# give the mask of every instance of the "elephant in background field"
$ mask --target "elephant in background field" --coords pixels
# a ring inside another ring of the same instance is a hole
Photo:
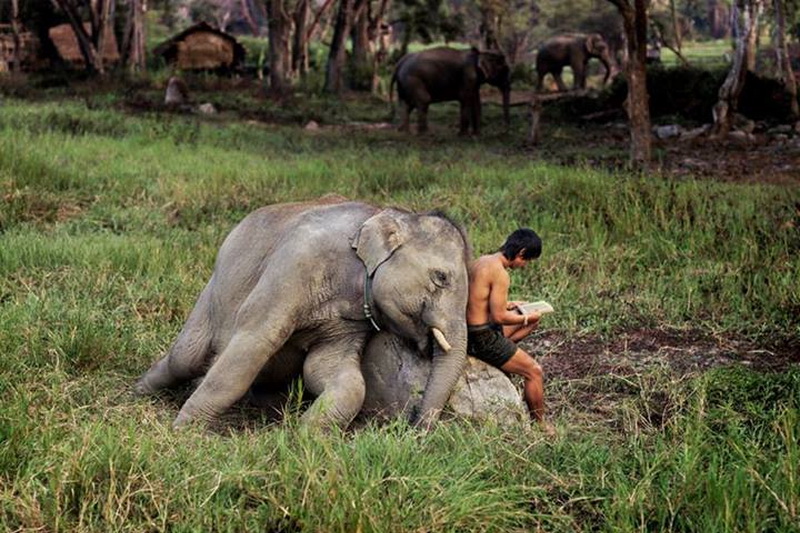
[[[507,128],[509,123],[510,79],[510,70],[503,54],[495,51],[480,51],[476,48],[461,50],[445,47],[438,47],[402,56],[395,69],[390,88],[390,96],[396,81],[399,100],[404,103],[400,131],[408,131],[410,113],[416,108],[418,115],[418,133],[425,133],[428,128],[427,115],[429,104],[447,101],[458,101],[460,105],[460,134],[465,135],[471,130],[476,136],[480,132],[481,112],[480,86],[486,82],[500,89],[502,95],[504,119]]]
[[[417,422],[426,425],[436,420],[465,366],[466,352],[467,261],[471,252],[463,229],[440,213],[415,213],[394,209],[384,209],[339,198],[314,202],[266,206],[250,214],[227,236],[219,251],[213,273],[170,351],[142,376],[136,386],[137,393],[151,393],[205,375],[181,409],[173,425],[212,420],[252,389],[263,389],[265,384],[284,383],[302,374],[306,388],[317,398],[303,415],[303,421],[313,426],[348,425],[360,410],[366,391],[359,360],[365,343],[378,328],[411,342],[422,353],[433,353],[432,371],[427,381]]]
[[[563,67],[570,66],[573,72],[574,79],[573,88],[578,89],[586,89],[586,70],[589,60],[594,57],[599,59],[607,70],[602,84],[607,82],[612,72],[612,61],[609,51],[609,47],[601,35],[596,33],[588,34],[571,33],[554,36],[543,42],[539,47],[536,59],[537,81],[536,91],[541,93],[544,78],[548,73],[552,75],[558,86],[559,91],[566,91],[567,89],[561,77]]]

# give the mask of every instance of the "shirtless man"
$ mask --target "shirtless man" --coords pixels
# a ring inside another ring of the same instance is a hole
[[[468,353],[504,371],[522,376],[524,380],[524,398],[532,417],[539,422],[548,433],[553,434],[553,429],[544,419],[543,380],[542,368],[533,358],[515,344],[529,335],[537,327],[541,314],[537,312],[526,315],[521,314],[515,309],[519,302],[508,302],[508,295],[510,284],[508,269],[522,268],[541,255],[542,241],[532,229],[523,228],[512,232],[498,252],[480,257],[469,266],[469,295],[467,311],[468,337]]]

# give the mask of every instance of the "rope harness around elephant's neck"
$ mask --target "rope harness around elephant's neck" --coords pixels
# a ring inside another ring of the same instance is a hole
[[[366,317],[376,331],[381,331],[374,318],[372,311],[373,302],[372,295],[372,275],[370,275],[368,269],[365,267],[364,301],[363,308],[365,319]]]

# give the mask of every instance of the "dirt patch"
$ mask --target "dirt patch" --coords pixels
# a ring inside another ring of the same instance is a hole
[[[632,331],[619,334],[612,340],[607,340],[595,335],[568,337],[558,332],[546,333],[536,338],[524,341],[523,348],[536,357],[545,368],[550,379],[577,379],[606,374],[631,375],[661,366],[678,376],[685,376],[708,370],[715,367],[739,364],[761,371],[779,371],[791,365],[800,364],[800,343],[768,347],[760,346],[748,341],[717,337],[708,337],[697,331],[672,331],[653,329]]]

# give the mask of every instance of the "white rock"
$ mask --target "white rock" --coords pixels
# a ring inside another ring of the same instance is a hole
[[[672,124],[670,125],[655,126],[653,129],[655,136],[659,139],[666,139],[676,137],[681,134],[681,129],[679,125]]]
[[[362,370],[366,384],[366,395],[362,412],[372,415],[391,417],[401,413],[408,415],[419,408],[432,364],[429,359],[421,357],[400,339],[387,333],[379,333],[370,342],[362,358]],[[520,393],[508,377],[501,371],[476,359],[470,357],[464,374],[460,377],[446,406],[451,415],[496,422],[505,426],[529,420],[528,414]]]
[[[203,114],[208,114],[208,115],[217,113],[217,110],[215,106],[211,103],[205,103],[198,106],[198,111]]]

